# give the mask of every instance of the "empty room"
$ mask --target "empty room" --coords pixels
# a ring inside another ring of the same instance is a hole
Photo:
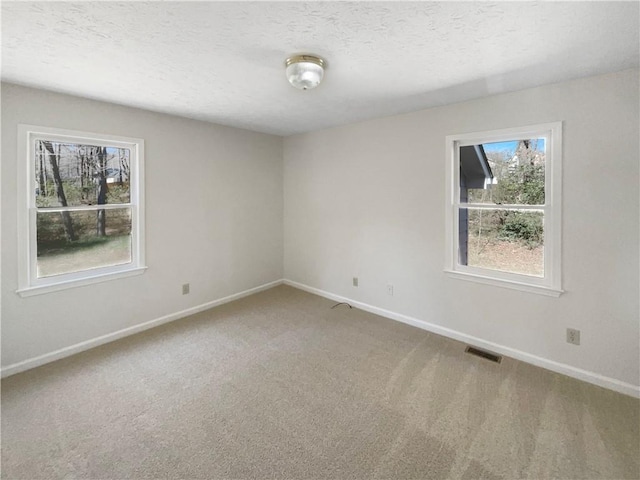
[[[599,2],[211,2],[56,2],[2,1],[1,6],[1,441],[2,479],[640,479],[640,2]]]

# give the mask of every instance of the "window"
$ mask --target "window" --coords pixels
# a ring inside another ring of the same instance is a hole
[[[454,277],[555,296],[561,295],[561,151],[561,122],[496,131],[448,136],[446,140],[447,148],[447,189],[446,220],[447,246],[445,271]]]
[[[19,125],[18,138],[19,174],[19,294],[27,296],[144,272],[143,154],[144,140],[25,125]]]

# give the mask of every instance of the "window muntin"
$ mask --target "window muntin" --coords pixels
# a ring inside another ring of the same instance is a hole
[[[466,275],[480,281],[484,278],[494,281],[536,287],[560,292],[560,229],[561,123],[554,123],[530,127],[452,136],[447,137],[447,173],[447,258],[445,269],[460,276]]]
[[[144,269],[144,230],[142,200],[143,140],[21,125],[19,129],[19,155],[27,168],[21,173],[25,204],[21,206],[19,251],[21,276],[19,293],[40,289],[46,291],[60,289],[50,287],[89,283]]]

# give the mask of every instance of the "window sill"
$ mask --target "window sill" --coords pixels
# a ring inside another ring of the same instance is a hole
[[[504,288],[512,289],[542,295],[554,297],[558,297],[564,292],[563,290],[537,285],[522,283],[474,274],[463,272],[449,270],[445,270],[445,274],[450,277],[473,282],[486,284]]]
[[[119,272],[105,273],[89,276],[79,279],[63,281],[52,284],[32,286],[19,289],[15,292],[22,297],[27,297],[49,293],[83,286],[127,277],[135,276],[143,274],[147,267],[138,267]]]

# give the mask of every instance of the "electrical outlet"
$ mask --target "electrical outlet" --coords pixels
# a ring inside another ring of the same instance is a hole
[[[387,287],[387,291],[388,295],[393,296],[394,294],[394,286],[392,284],[388,284]]]
[[[358,287],[359,283],[359,281],[358,277],[353,277],[353,285],[354,287]]]
[[[190,293],[190,284],[188,283],[186,283],[182,285],[182,294],[185,295]]]
[[[566,339],[567,343],[573,344],[576,345],[580,345],[580,330],[569,328],[567,328],[566,335]]]

